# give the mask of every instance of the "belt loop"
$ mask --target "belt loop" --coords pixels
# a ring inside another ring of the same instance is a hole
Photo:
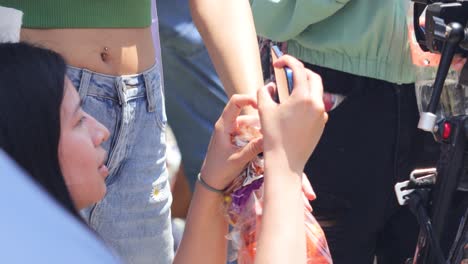
[[[82,69],[82,74],[78,91],[80,99],[80,100],[84,101],[88,93],[90,82],[92,76],[92,72],[86,69]]]
[[[125,89],[125,85],[123,81],[122,77],[117,77],[115,80],[115,87],[117,91],[117,93],[119,100],[119,104],[122,105],[125,103],[126,103]]]
[[[144,80],[145,84],[145,88],[147,99],[147,111],[150,112],[154,112],[156,107],[155,97],[154,96],[155,88],[153,84],[154,82],[151,81],[151,77],[150,74],[152,74],[152,71],[148,72],[143,73]]]

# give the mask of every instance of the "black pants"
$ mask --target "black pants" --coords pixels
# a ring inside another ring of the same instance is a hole
[[[413,256],[419,230],[416,219],[407,208],[398,206],[393,185],[398,181],[407,180],[411,171],[415,168],[435,166],[438,156],[438,146],[429,134],[417,129],[417,124],[419,117],[415,96],[414,85],[399,85],[374,79],[362,77],[306,64],[306,66],[321,75],[326,91],[343,94],[347,96],[340,106],[329,113],[329,119],[320,142],[306,166],[305,170],[317,195],[317,199],[312,204],[316,218],[321,224],[326,234],[332,256],[335,264],[353,263],[360,264],[373,263],[374,256],[378,256],[378,264],[388,263],[403,264],[405,259]]]

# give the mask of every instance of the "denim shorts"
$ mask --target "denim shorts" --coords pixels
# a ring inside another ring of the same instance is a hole
[[[110,173],[106,180],[107,193],[102,201],[82,212],[91,227],[128,263],[173,263],[173,239],[171,234],[170,207],[172,200],[166,166],[166,148],[165,127],[167,122],[160,65],[156,65],[140,74],[123,76],[111,76],[69,66],[67,74],[78,91],[83,103],[83,109],[108,128],[111,136],[103,146],[108,152],[107,165]],[[157,194],[151,203],[149,198],[154,187]]]

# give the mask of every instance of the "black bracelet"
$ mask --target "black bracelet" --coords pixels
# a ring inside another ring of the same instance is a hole
[[[205,182],[201,176],[201,173],[199,173],[197,177],[198,180],[201,184],[203,186],[207,189],[213,192],[221,194],[224,194],[225,190],[221,190],[214,188]]]

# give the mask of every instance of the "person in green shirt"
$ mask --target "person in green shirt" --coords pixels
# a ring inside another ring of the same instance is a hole
[[[334,1],[300,0],[250,0],[250,9],[248,1],[225,1],[191,0],[192,14],[211,54],[224,85],[240,85],[249,92],[257,88],[256,80],[261,79],[258,53],[256,53],[255,28],[258,35],[277,41],[287,41],[288,53],[302,60],[306,67],[320,74],[327,92],[344,95],[346,99],[335,109],[329,113],[329,121],[314,154],[304,168],[317,194],[317,200],[313,202],[314,212],[326,233],[334,263],[373,263],[376,255],[379,263],[401,263],[413,255],[418,231],[416,220],[407,208],[399,207],[392,189],[396,182],[407,178],[411,170],[417,167],[435,164],[438,155],[436,146],[430,137],[417,130],[418,113],[414,89],[414,77],[407,40],[406,11],[409,2],[380,0],[366,1],[338,0]],[[247,70],[237,65],[248,65],[256,70]],[[216,63],[216,58],[224,58],[220,63]]]

